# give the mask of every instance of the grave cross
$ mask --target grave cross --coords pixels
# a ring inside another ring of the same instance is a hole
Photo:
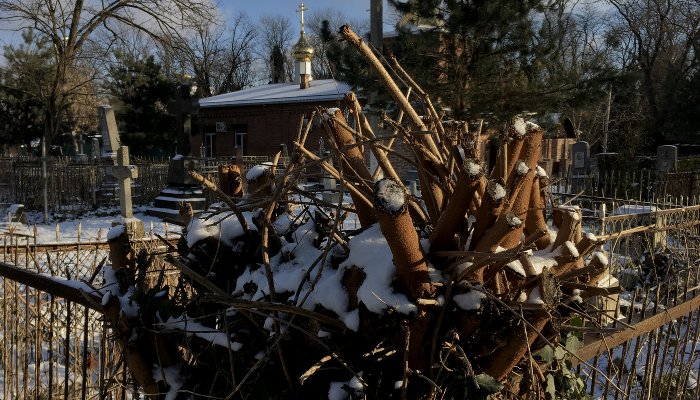
[[[129,165],[129,153],[128,146],[120,146],[117,152],[117,165],[113,167],[112,175],[117,179],[119,188],[119,197],[121,213],[124,218],[133,218],[133,213],[131,189],[131,179],[134,179],[138,177],[138,171],[136,165]]]

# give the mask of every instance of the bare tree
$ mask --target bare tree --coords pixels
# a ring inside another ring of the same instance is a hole
[[[678,82],[686,79],[697,68],[695,47],[700,31],[700,5],[695,0],[655,0],[635,1],[607,0],[617,12],[621,37],[627,36],[626,40],[633,43],[632,52],[636,67],[641,75],[640,86],[644,105],[648,113],[647,132],[656,146],[664,142],[665,113],[663,99],[664,87],[673,87]]]
[[[109,30],[112,22],[117,21],[136,29],[142,30],[157,39],[167,34],[175,36],[191,21],[211,18],[213,5],[207,0],[120,0],[108,2],[77,0],[73,1],[53,0],[0,0],[0,13],[6,21],[21,29],[31,28],[49,40],[54,47],[55,68],[52,72],[50,89],[41,95],[45,109],[45,121],[44,138],[42,142],[42,156],[46,157],[46,145],[60,130],[59,121],[70,96],[70,86],[77,86],[68,84],[70,72],[76,65],[84,49],[88,48],[96,31],[103,29]],[[44,218],[48,221],[48,200],[44,189]],[[44,163],[42,170],[43,184],[46,190],[46,167]]]
[[[244,14],[239,14],[234,20],[233,24],[229,29],[228,44],[225,55],[226,65],[222,70],[218,93],[239,90],[252,84],[255,80],[256,75],[253,66],[253,48],[257,33],[255,28]]]
[[[287,17],[280,15],[265,15],[260,18],[259,25],[260,33],[258,51],[259,57],[264,60],[267,73],[271,82],[276,82],[291,81],[293,72],[293,63],[290,55],[291,45],[294,33],[291,23]],[[281,62],[285,77],[278,76],[280,72],[275,70],[275,62]]]
[[[255,79],[255,74],[253,68],[253,49],[257,33],[254,27],[245,14],[238,14],[228,29],[214,21],[203,21],[194,28],[188,38],[182,40],[175,47],[175,57],[180,57],[180,63],[186,72],[193,76],[201,95],[205,97],[226,92],[239,90],[253,83]]]

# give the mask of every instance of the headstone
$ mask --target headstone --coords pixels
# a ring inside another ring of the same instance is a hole
[[[200,160],[189,157],[185,157],[178,155],[169,160],[169,163],[167,181],[168,185],[181,186],[199,185],[189,174],[189,171],[200,171]]]
[[[192,116],[198,113],[199,108],[199,104],[196,98],[192,96],[192,92],[197,88],[190,83],[184,82],[178,85],[176,89],[177,94],[176,99],[168,102],[167,107],[168,112],[176,116],[176,126],[177,138],[176,140],[178,153],[185,155],[191,154],[190,138],[192,133]]]
[[[657,147],[657,152],[656,165],[657,171],[665,172],[675,170],[677,166],[677,158],[678,150],[676,146],[672,145],[665,145]]]
[[[336,179],[325,171],[323,173],[323,187],[324,191],[322,195],[322,199],[328,203],[337,204],[341,200],[339,191],[337,193],[337,183]],[[331,152],[321,150],[323,155],[328,156]],[[329,156],[325,161],[332,165],[332,160]]]
[[[113,110],[111,106],[106,105],[98,106],[98,111],[101,131],[102,135],[102,158],[114,158],[120,145],[119,134]]]
[[[575,175],[587,175],[590,171],[590,153],[589,144],[584,141],[580,141],[573,144],[572,147],[573,160],[572,161],[572,170]]]
[[[99,137],[95,136],[91,136],[90,158],[92,160],[98,159],[100,156],[100,151]]]
[[[117,157],[116,164],[113,168],[112,174],[117,179],[119,191],[119,199],[121,214],[124,218],[128,234],[132,238],[139,238],[145,236],[143,222],[133,217],[133,209],[131,191],[131,180],[138,177],[138,170],[136,166],[129,164],[129,152],[127,146],[120,146],[117,152]]]

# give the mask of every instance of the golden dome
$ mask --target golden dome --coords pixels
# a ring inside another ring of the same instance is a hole
[[[298,61],[310,61],[313,57],[314,50],[313,48],[306,38],[303,29],[300,34],[299,40],[292,48],[291,54],[294,59]]]

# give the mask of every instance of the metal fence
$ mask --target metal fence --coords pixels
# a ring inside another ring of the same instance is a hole
[[[107,165],[98,162],[76,163],[65,157],[55,157],[48,160],[47,176],[49,208],[51,212],[71,215],[75,215],[104,206],[113,206],[118,204],[118,189],[110,180]],[[43,190],[40,158],[0,158],[0,203],[21,203],[29,210],[43,210],[42,190]],[[138,167],[138,177],[132,183],[133,205],[149,205],[167,185],[169,160],[165,159],[143,158],[133,158],[132,163]],[[199,172],[218,182],[216,169],[219,164],[232,163],[232,158],[220,158],[198,159],[201,167]],[[269,156],[243,156],[243,167],[247,169],[254,165],[271,161]]]
[[[573,194],[578,194],[603,198],[633,200],[655,203],[664,203],[674,199],[700,197],[700,171],[678,172],[660,172],[648,169],[639,170],[611,170],[592,173],[585,175],[577,175],[570,173],[552,179],[552,191],[556,193]]]
[[[2,347],[0,365],[0,393],[3,399],[114,399],[139,398],[121,353],[110,336],[110,332],[101,314],[69,301],[7,279],[0,279],[0,343]],[[107,259],[109,250],[106,241],[99,241],[46,244],[36,244],[33,236],[4,233],[2,237],[0,261],[61,279],[73,279],[100,286],[100,271]],[[163,273],[175,280],[177,273],[158,257],[148,270],[147,275],[152,277]],[[162,253],[166,246],[159,240],[146,239],[132,243],[137,252],[141,249]]]
[[[560,200],[582,207],[584,224],[588,230],[595,232],[604,242],[600,249],[609,260],[610,272],[626,290],[622,294],[602,295],[591,301],[589,317],[578,334],[584,345],[576,354],[574,361],[580,374],[586,381],[586,393],[596,399],[675,399],[698,398],[697,375],[700,368],[700,269],[697,264],[700,254],[698,244],[700,221],[700,206],[693,204],[692,199],[678,197],[663,203],[658,203],[587,196],[566,195]],[[603,285],[617,285],[615,281],[604,281]]]

